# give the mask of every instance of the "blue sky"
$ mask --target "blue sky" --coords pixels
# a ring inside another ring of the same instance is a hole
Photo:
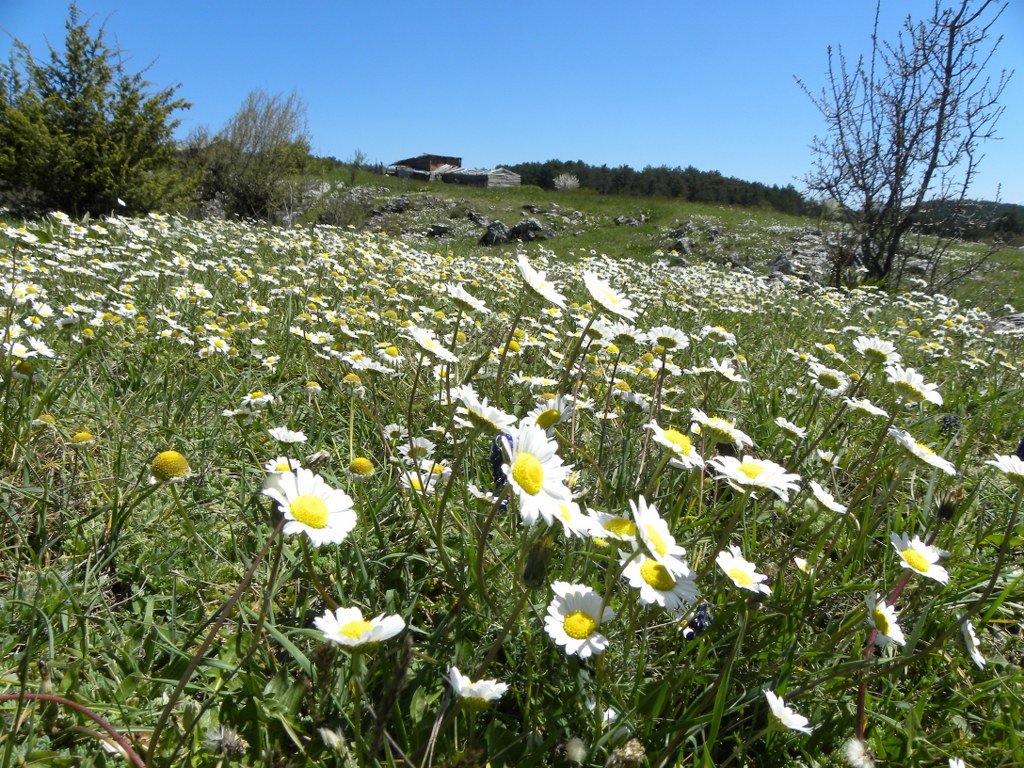
[[[812,165],[808,145],[824,126],[819,113],[795,81],[798,76],[816,91],[825,83],[827,45],[842,46],[851,57],[868,50],[875,3],[795,0],[779,3],[749,0],[647,0],[629,7],[623,2],[562,0],[391,2],[292,2],[257,0],[80,0],[79,7],[125,52],[130,70],[150,65],[147,79],[160,86],[180,83],[178,94],[194,104],[182,117],[181,137],[200,125],[218,131],[253,88],[271,93],[297,91],[306,104],[314,153],[347,159],[359,148],[373,161],[388,162],[425,152],[461,156],[469,167],[559,158],[606,164],[689,166],[770,184],[796,184]],[[1024,203],[1024,1],[1009,6],[997,26],[1004,39],[992,67],[1019,71],[1004,94],[999,142],[989,142],[972,197],[992,199]],[[0,0],[0,54],[6,58],[11,35],[28,44],[37,56],[46,53],[44,38],[60,47],[68,4],[51,0]],[[885,0],[880,30],[885,38],[894,36],[904,15],[926,16],[933,0]]]

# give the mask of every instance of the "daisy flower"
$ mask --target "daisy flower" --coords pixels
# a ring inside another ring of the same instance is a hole
[[[731,421],[718,417],[710,417],[701,410],[693,408],[692,413],[693,426],[691,426],[691,431],[706,436],[712,444],[723,443],[732,443],[738,451],[753,447],[752,439],[746,434],[735,427]]]
[[[653,504],[648,505],[644,497],[640,496],[636,502],[628,500],[636,527],[637,535],[651,557],[674,574],[686,577],[690,572],[685,560],[686,550],[678,545],[669,530],[667,522],[661,517]]]
[[[622,541],[634,541],[638,534],[637,526],[634,522],[626,517],[614,515],[610,513],[593,510],[590,514],[590,533],[592,537],[600,539],[610,539]]]
[[[261,408],[273,402],[274,398],[273,394],[263,392],[262,390],[256,390],[244,396],[241,400],[241,407]]]
[[[526,415],[523,422],[531,422],[546,430],[547,434],[552,436],[555,425],[569,421],[575,409],[575,405],[571,398],[565,395],[560,394],[552,398],[542,401]]]
[[[569,537],[578,536],[583,537],[592,535],[593,529],[593,519],[582,512],[579,504],[571,499],[559,501],[557,505],[558,510],[554,517],[562,526],[564,533]]]
[[[978,640],[972,621],[965,621],[960,628],[969,654],[972,660],[979,669],[984,668],[986,664],[986,660],[984,656],[980,651]]]
[[[814,481],[810,481],[809,484],[815,499],[823,506],[830,510],[839,514],[845,514],[847,511],[847,507],[836,500],[831,493],[824,489],[821,485]]]
[[[807,718],[796,713],[793,709],[786,705],[783,699],[771,691],[765,689],[764,693],[770,709],[770,720],[779,727],[805,733],[809,733],[813,730],[809,727]]]
[[[159,453],[151,463],[151,475],[150,484],[165,482],[182,483],[191,476],[191,469],[186,457],[177,451],[170,450]]]
[[[348,648],[355,648],[377,643],[392,638],[401,632],[406,626],[404,619],[397,615],[381,615],[366,621],[360,609],[355,607],[349,608],[340,607],[334,611],[329,610],[322,616],[314,619],[314,626],[320,630],[326,640],[337,643]]]
[[[955,467],[951,462],[937,455],[933,449],[915,440],[908,432],[892,427],[888,431],[906,451],[923,462],[952,476],[957,474]]]
[[[353,509],[353,502],[344,491],[330,487],[320,476],[305,468],[300,468],[292,472],[283,472],[276,476],[273,483],[264,488],[263,493],[277,502],[280,512],[287,518],[283,530],[286,535],[305,533],[314,546],[343,541],[356,524],[356,515]]]
[[[639,552],[623,552],[620,557],[620,564],[625,563],[622,575],[634,589],[638,590],[641,603],[645,605],[656,604],[670,611],[678,613],[684,612],[688,606],[696,602],[699,596],[695,579],[684,563],[685,573],[674,573],[661,563]]]
[[[460,285],[451,283],[446,283],[444,287],[449,298],[461,309],[468,312],[477,312],[483,314],[490,314],[484,302],[474,297],[466,291],[464,287]]]
[[[616,613],[609,607],[602,608],[603,599],[601,595],[586,585],[556,581],[551,585],[555,596],[548,607],[545,622],[545,630],[558,646],[563,646],[567,655],[577,655],[583,659],[601,653],[608,647],[608,639],[598,632],[600,625],[613,619]]]
[[[439,476],[434,474],[428,469],[420,469],[403,471],[399,479],[403,486],[424,496],[428,496],[433,493],[439,480]]]
[[[893,606],[887,605],[881,594],[874,595],[868,594],[865,597],[869,623],[877,632],[875,643],[881,647],[885,647],[892,643],[901,646],[905,645],[905,638],[901,629],[898,624],[898,616]]]
[[[739,548],[730,544],[728,551],[724,550],[718,553],[715,561],[721,569],[733,582],[737,587],[764,594],[772,594],[769,586],[762,583],[769,577],[756,572],[756,566],[744,558]]]
[[[938,385],[934,383],[926,383],[923,376],[911,368],[905,368],[898,364],[888,366],[885,370],[889,383],[893,385],[898,395],[904,400],[910,402],[926,401],[936,405],[940,405],[944,402],[941,394],[937,391]]]
[[[780,416],[775,419],[775,424],[794,437],[800,439],[804,439],[806,436],[806,430]]]
[[[508,689],[508,684],[494,680],[483,680],[473,681],[453,665],[449,670],[449,680],[456,695],[472,708],[482,708],[502,697]]]
[[[608,312],[628,320],[636,319],[637,311],[630,309],[632,302],[610,286],[609,282],[599,277],[594,272],[584,271],[583,280],[586,288],[597,303]]]
[[[1024,462],[1017,455],[998,455],[992,460],[986,461],[985,464],[994,466],[1010,480],[1018,484],[1024,485]]]
[[[480,398],[470,384],[466,384],[451,388],[451,398],[461,401],[464,407],[457,409],[455,419],[456,423],[469,428],[480,427],[499,432],[505,432],[514,427],[515,423],[515,417],[506,413],[495,407],[488,404],[487,398]]]
[[[900,556],[902,566],[944,584],[948,583],[949,577],[947,571],[941,566],[937,565],[940,555],[939,550],[923,542],[916,536],[911,540],[904,534],[891,533],[890,539],[892,544]]]
[[[535,270],[524,255],[520,254],[517,259],[517,265],[521,275],[528,288],[537,295],[564,310],[566,309],[565,299],[563,295],[559,293],[555,286],[547,281],[545,272]]]
[[[809,374],[815,388],[833,396],[839,395],[847,389],[850,383],[849,377],[843,372],[828,367],[816,362],[810,362],[809,367]]]
[[[649,329],[644,336],[647,340],[667,350],[685,350],[689,345],[689,339],[687,335],[679,330],[667,325],[662,325]]]
[[[704,460],[694,448],[689,437],[673,428],[665,429],[652,420],[645,427],[651,430],[653,440],[660,445],[668,450],[672,456],[671,464],[676,467],[687,469],[704,466]]]
[[[864,398],[858,399],[844,398],[844,402],[847,407],[854,411],[868,415],[884,418],[888,418],[888,413],[883,409],[875,405],[868,399]]]
[[[282,426],[268,429],[268,435],[279,442],[287,444],[304,443],[308,440],[306,436],[302,431],[294,431]]]
[[[745,454],[741,460],[735,457],[718,455],[707,462],[719,472],[717,479],[724,479],[734,488],[742,492],[758,489],[770,490],[784,501],[788,501],[788,491],[799,489],[799,475],[786,472],[785,468],[771,460],[756,459]]]
[[[417,463],[426,459],[433,455],[437,445],[426,437],[416,437],[411,440],[405,439],[398,447],[398,451],[401,456],[408,461],[413,463]]]
[[[876,337],[867,337],[861,336],[853,341],[854,348],[872,364],[880,365],[900,364],[901,356],[892,342]]]
[[[523,422],[512,434],[512,441],[508,451],[508,463],[502,465],[501,469],[512,485],[519,502],[520,514],[525,525],[534,525],[541,516],[549,526],[560,511],[560,504],[571,500],[571,494],[564,482],[571,467],[564,465],[556,453],[557,443],[549,439],[543,429],[535,424]]]
[[[458,357],[453,353],[441,344],[431,330],[414,326],[407,329],[411,338],[425,351],[437,358],[445,362],[454,363],[458,363]]]

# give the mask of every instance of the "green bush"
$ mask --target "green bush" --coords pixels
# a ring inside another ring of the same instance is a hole
[[[191,105],[175,97],[176,85],[152,93],[142,73],[128,73],[123,66],[119,50],[107,46],[103,27],[93,36],[77,5],[71,4],[63,52],[50,47],[47,62],[36,61],[25,44],[16,41],[10,63],[0,66],[0,185],[0,203],[21,211],[61,210],[77,215],[106,213],[121,207],[130,212],[147,211],[160,206],[181,192],[181,177],[174,171],[173,114]]]

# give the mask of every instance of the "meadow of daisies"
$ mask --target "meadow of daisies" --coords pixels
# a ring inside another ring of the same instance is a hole
[[[1024,761],[1021,622],[1024,400],[1021,336],[980,311],[937,295],[826,288],[738,269],[682,268],[538,246],[468,255],[424,250],[384,236],[324,227],[283,229],[161,216],[77,223],[59,215],[0,230],[0,410],[0,765],[258,766],[361,765],[455,766],[1010,765]]]

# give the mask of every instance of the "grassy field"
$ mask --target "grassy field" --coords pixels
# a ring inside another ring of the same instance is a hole
[[[494,218],[519,216],[524,204],[578,211],[596,226],[536,243],[485,250],[466,239],[395,238],[384,217],[377,233],[313,225],[281,228],[157,216],[79,224],[57,216],[0,232],[4,324],[0,407],[0,766],[582,765],[586,766],[899,765],[1014,765],[1023,761],[1022,584],[1021,335],[996,323],[985,309],[939,295],[828,288],[703,261],[672,269],[657,253],[662,231],[690,218],[714,217],[730,250],[749,237],[752,267],[805,223],[751,212],[621,200],[520,189],[463,193],[464,205]],[[614,216],[643,214],[650,220],[637,228],[613,225]],[[426,224],[447,205],[418,210]],[[389,179],[394,191],[424,192]]]

